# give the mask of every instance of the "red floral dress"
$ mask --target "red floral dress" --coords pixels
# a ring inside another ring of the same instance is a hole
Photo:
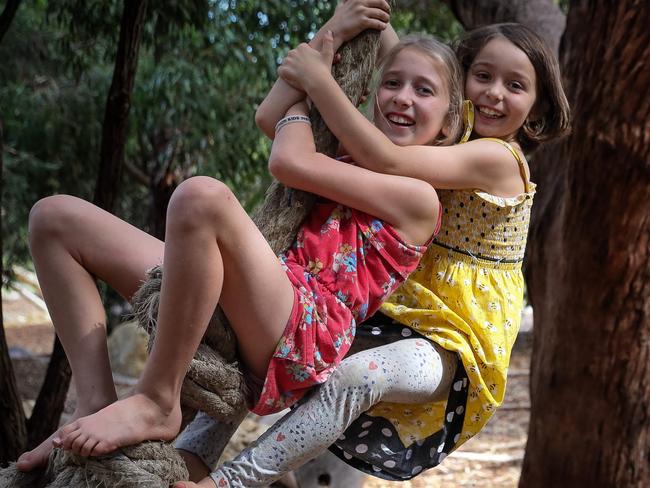
[[[313,386],[324,382],[349,349],[355,334],[356,323],[372,315],[416,267],[427,247],[405,243],[391,226],[365,213],[328,201],[323,201],[316,204],[300,229],[295,243],[280,259],[295,289],[293,309],[287,325],[271,360],[260,398],[252,411],[261,415],[277,412],[295,403]]]

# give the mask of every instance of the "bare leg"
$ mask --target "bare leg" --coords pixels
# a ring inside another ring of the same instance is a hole
[[[271,356],[284,329],[293,305],[293,289],[277,258],[230,190],[215,179],[197,177],[184,182],[173,195],[168,212],[163,278],[156,339],[143,373],[132,396],[108,406],[96,414],[76,421],[61,430],[60,443],[65,448],[81,454],[100,455],[124,446],[150,439],[170,440],[176,436],[180,427],[180,390],[184,376],[218,301],[223,306],[237,335],[243,357],[254,374],[264,377]]]
[[[145,271],[162,261],[163,243],[110,214],[87,202],[71,196],[55,196],[39,201],[31,211],[29,228],[30,248],[41,288],[58,335],[69,359],[78,399],[77,406],[72,418],[76,419],[94,412],[117,400],[107,352],[104,310],[95,283],[95,277],[102,279],[127,299],[135,292],[145,276]],[[33,450],[25,453],[18,459],[18,469],[27,471],[45,463],[52,448],[51,437]]]

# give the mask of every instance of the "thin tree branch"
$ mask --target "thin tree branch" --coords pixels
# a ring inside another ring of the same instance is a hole
[[[150,180],[148,175],[129,161],[125,159],[124,167],[129,174],[137,181],[146,187],[150,186]]]

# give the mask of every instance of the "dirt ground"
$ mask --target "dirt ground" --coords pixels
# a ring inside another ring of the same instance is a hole
[[[530,332],[521,333],[513,353],[505,402],[482,432],[446,459],[443,464],[407,482],[389,482],[368,476],[363,488],[445,488],[466,487],[489,488],[511,488],[517,486],[526,442],[529,417],[529,367],[531,347]],[[52,326],[48,323],[30,323],[34,319],[43,319],[39,315],[17,320],[20,306],[14,300],[2,302],[6,326],[5,330],[12,357],[19,389],[27,411],[31,410],[42,381],[54,336]],[[71,413],[74,407],[74,391],[67,401],[64,415]],[[120,387],[128,388],[128,380]]]

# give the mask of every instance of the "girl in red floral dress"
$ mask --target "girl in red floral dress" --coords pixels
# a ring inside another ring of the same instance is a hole
[[[284,108],[285,116],[277,124],[268,168],[285,185],[322,196],[303,225],[291,250],[278,258],[225,184],[207,177],[194,177],[179,185],[169,204],[165,244],[87,202],[68,196],[49,197],[35,204],[30,217],[30,243],[37,274],[58,334],[69,358],[79,399],[73,421],[52,435],[52,443],[84,456],[99,455],[149,439],[174,439],[181,425],[180,390],[183,378],[217,304],[221,305],[237,336],[239,351],[251,383],[263,386],[251,409],[264,415],[294,404],[309,388],[324,382],[350,347],[357,321],[372,314],[415,267],[439,225],[440,205],[432,185],[412,178],[379,174],[316,152],[304,100]],[[93,278],[98,277],[130,299],[149,268],[162,261],[165,271],[162,285],[156,338],[145,369],[131,396],[117,402],[106,350],[104,316]],[[386,134],[400,144],[425,144],[452,130],[447,115],[453,97],[447,75],[423,54],[413,50],[413,56],[426,58],[428,68],[414,73],[405,67],[412,95],[407,123],[402,124],[399,113],[386,114],[397,121]],[[22,459],[23,470],[42,462],[50,445],[47,441]],[[324,34],[331,44],[332,34]]]

